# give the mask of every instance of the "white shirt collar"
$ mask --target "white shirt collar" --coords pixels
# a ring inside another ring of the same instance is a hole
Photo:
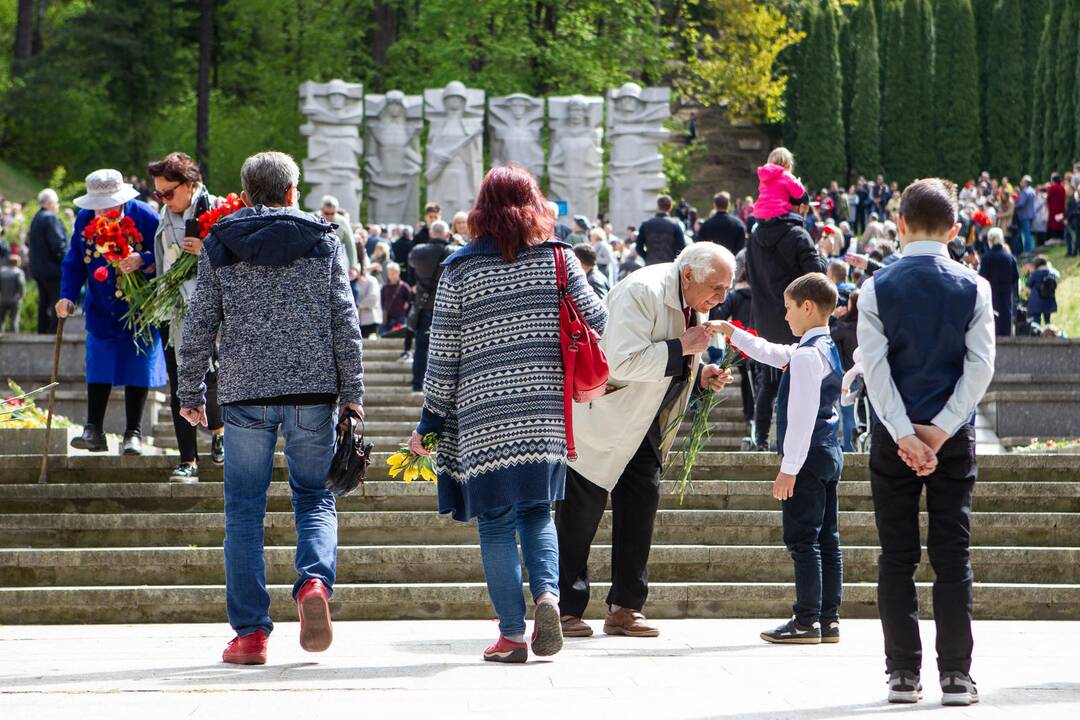
[[[808,329],[799,340],[799,344],[802,345],[808,340],[818,336],[830,334],[829,327],[824,326]]]
[[[921,255],[937,255],[948,258],[948,248],[946,244],[935,241],[914,241],[907,244],[902,251],[902,256],[907,257]]]

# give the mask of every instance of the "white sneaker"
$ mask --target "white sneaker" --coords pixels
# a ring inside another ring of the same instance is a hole
[[[413,354],[409,351],[404,351],[399,357],[398,362],[403,364],[406,363],[411,363],[413,359]]]

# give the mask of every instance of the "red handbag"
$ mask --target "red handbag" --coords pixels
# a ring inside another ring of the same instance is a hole
[[[573,410],[571,401],[580,403],[589,402],[604,394],[609,375],[609,368],[606,356],[599,345],[600,337],[586,321],[568,290],[568,274],[564,248],[555,245],[554,251],[559,298],[560,343],[564,370],[564,416],[568,459],[572,461],[577,459],[573,435]]]

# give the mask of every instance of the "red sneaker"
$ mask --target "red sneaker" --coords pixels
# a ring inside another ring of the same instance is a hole
[[[329,601],[329,594],[323,582],[317,579],[309,579],[301,588],[297,596],[298,612],[301,626],[300,637],[300,646],[308,652],[322,652],[330,647],[333,637]]]
[[[483,656],[484,660],[488,661],[506,663],[525,663],[528,658],[528,649],[526,643],[518,643],[510,640],[505,637],[500,635],[498,641],[484,650]]]
[[[222,656],[223,662],[232,664],[247,665],[261,665],[266,663],[268,635],[263,630],[258,630],[253,633],[243,636],[238,636],[229,642]]]

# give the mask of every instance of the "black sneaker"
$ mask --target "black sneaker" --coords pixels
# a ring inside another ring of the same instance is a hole
[[[911,670],[898,670],[891,673],[888,681],[889,687],[888,702],[893,703],[902,703],[909,704],[918,702],[922,697],[922,688],[919,673]]]
[[[839,643],[840,639],[840,629],[839,620],[835,620],[822,621],[821,634],[821,643]]]
[[[135,432],[129,434],[125,434],[122,443],[121,454],[125,456],[135,456],[142,455],[142,449],[141,436]]]
[[[809,627],[800,625],[794,617],[787,622],[773,630],[761,633],[760,637],[767,642],[777,644],[819,644],[822,642],[821,623],[815,622]]]
[[[189,463],[181,463],[171,472],[170,481],[185,483],[198,483],[198,471],[197,466]]]
[[[72,439],[70,443],[72,448],[94,452],[106,452],[108,449],[108,444],[104,434],[92,425],[86,425],[81,436]]]
[[[942,705],[949,706],[967,706],[979,702],[978,692],[975,683],[967,673],[960,671],[948,671],[940,673],[940,680],[942,691]]]
[[[223,465],[225,455],[223,437],[223,433],[212,434],[211,451],[212,459],[215,464],[219,465]]]

